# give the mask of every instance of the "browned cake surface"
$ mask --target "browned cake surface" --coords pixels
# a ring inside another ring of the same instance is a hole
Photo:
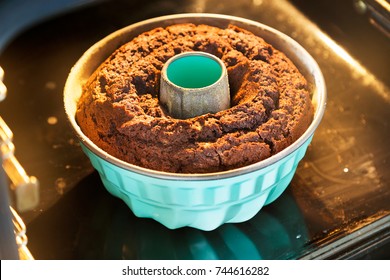
[[[203,25],[182,24],[152,30],[140,35],[118,49],[99,67],[84,86],[82,95],[78,103],[76,119],[85,135],[101,148],[112,155],[130,163],[155,170],[182,173],[198,173],[222,171],[244,166],[260,161],[282,150],[300,137],[311,123],[313,115],[313,108],[305,79],[287,57],[260,38],[246,31],[233,26],[223,29]],[[219,57],[227,67],[232,101],[231,108],[214,114],[207,114],[184,120],[176,119],[169,116],[158,101],[160,73],[164,63],[171,57],[184,51],[204,51]]]

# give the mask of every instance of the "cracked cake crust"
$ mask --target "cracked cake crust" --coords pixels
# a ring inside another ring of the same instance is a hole
[[[189,24],[174,25],[164,28],[157,28],[141,34],[115,51],[92,75],[84,86],[82,95],[78,102],[76,119],[84,134],[103,150],[120,159],[139,166],[160,171],[183,173],[203,173],[223,171],[245,166],[262,160],[281,151],[301,136],[311,123],[313,116],[313,108],[306,80],[290,60],[286,56],[259,37],[236,26],[229,26],[225,29],[204,25]],[[212,114],[207,114],[184,120],[172,118],[158,101],[160,74],[164,63],[173,56],[186,51],[201,51],[213,54],[221,59],[227,67],[231,98],[231,108]]]

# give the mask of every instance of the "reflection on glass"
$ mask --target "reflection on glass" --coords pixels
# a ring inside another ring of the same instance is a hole
[[[191,228],[183,228],[175,230],[171,230],[150,219],[138,218],[129,212],[128,208],[116,199],[111,203],[101,206],[106,209],[106,215],[100,210],[96,209],[90,224],[85,226],[79,240],[77,250],[81,258],[90,258],[90,252],[98,247],[100,252],[96,258],[111,259],[202,259],[206,260],[229,259],[288,259],[296,257],[297,252],[308,240],[308,234],[300,211],[292,196],[288,192],[280,197],[274,204],[265,207],[253,218],[246,222],[238,224],[225,224],[213,231],[203,231]],[[93,237],[96,241],[92,244],[90,238],[93,234],[93,227],[102,229],[106,228],[99,237]],[[98,221],[99,225],[93,224]]]
[[[85,178],[71,191],[64,195],[58,203],[29,225],[29,240],[30,250],[37,259],[164,259],[169,260],[174,259],[223,260],[236,259],[294,259],[302,255],[302,251],[310,245],[310,237],[301,211],[290,189],[285,192],[273,203],[262,208],[260,212],[247,222],[235,224],[225,224],[213,231],[202,231],[190,227],[171,230],[151,219],[135,217],[125,203],[109,194],[102,185],[98,174],[95,172]]]

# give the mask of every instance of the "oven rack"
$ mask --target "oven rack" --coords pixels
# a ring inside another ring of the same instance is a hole
[[[15,146],[13,143],[13,133],[1,116],[0,117],[0,155],[1,163],[0,168],[2,168],[7,178],[7,183],[9,182],[10,197],[12,197],[14,203],[9,203],[11,204],[15,204],[16,210],[10,205],[10,214],[12,221],[16,244],[18,249],[19,259],[28,260],[34,259],[27,246],[28,240],[26,233],[27,229],[22,219],[17,212],[23,212],[31,210],[37,206],[39,202],[39,182],[37,178],[33,176],[28,176],[25,170],[15,156]],[[7,88],[3,82],[4,76],[4,71],[0,66],[0,101],[5,100],[7,93]]]

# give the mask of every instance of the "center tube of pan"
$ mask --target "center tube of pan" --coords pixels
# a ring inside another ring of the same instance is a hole
[[[160,85],[160,102],[167,108],[168,112],[172,117],[182,119],[190,118],[208,113],[214,113],[230,108],[230,95],[227,71],[223,62],[217,57],[208,53],[202,52],[185,52],[172,57],[165,64],[162,70]]]

